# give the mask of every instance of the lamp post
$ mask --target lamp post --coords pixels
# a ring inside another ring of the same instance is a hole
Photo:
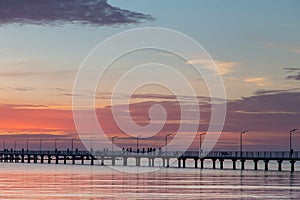
[[[40,153],[42,150],[42,143],[43,139],[40,139],[40,143],[39,147],[40,149]]]
[[[71,152],[73,152],[74,144],[74,142],[75,138],[72,138],[71,141]]]
[[[242,135],[248,132],[249,131],[242,131],[240,134],[240,155],[242,158],[242,151],[243,153],[242,144],[243,144],[242,141]]]
[[[97,138],[95,137],[91,137],[90,140],[90,151],[93,152],[93,139]]]
[[[3,142],[3,150],[6,149],[6,138]]]
[[[137,154],[139,151],[139,137],[141,137],[141,135],[140,135],[136,137],[136,141],[137,149]]]
[[[199,146],[199,157],[200,157],[202,149],[201,146],[202,148],[202,135],[205,135],[207,133],[203,132],[205,133],[200,133],[199,135],[200,139]]]
[[[30,139],[27,139],[26,142],[26,148],[28,152],[29,150],[29,143]]]
[[[112,144],[111,148],[113,153],[114,149],[114,140],[118,138],[118,136],[114,136],[114,138],[113,136],[111,140],[112,142],[111,146]]]
[[[16,151],[17,144],[18,140],[15,140],[14,145],[14,151]]]
[[[291,158],[293,153],[292,144],[292,133],[295,132],[297,131],[295,130],[299,130],[295,128],[295,129],[290,130],[290,156]]]
[[[57,141],[61,138],[56,138],[54,142],[54,147],[56,148],[54,148],[56,151],[57,147]]]
[[[166,150],[166,154],[167,156],[167,151],[168,151],[167,147],[168,141],[167,142],[168,137],[172,135],[173,134],[167,134],[165,137],[165,144]]]

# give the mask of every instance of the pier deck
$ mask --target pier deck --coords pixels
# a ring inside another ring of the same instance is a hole
[[[190,159],[194,160],[194,167],[198,169],[198,162],[200,162],[200,168],[204,168],[204,160],[212,160],[212,167],[216,170],[216,162],[219,162],[219,168],[223,169],[225,160],[232,162],[232,169],[237,169],[236,162],[240,161],[240,170],[245,170],[245,161],[252,161],[254,170],[258,170],[258,161],[264,161],[264,170],[268,170],[270,161],[277,161],[278,165],[278,171],[282,171],[282,162],[286,161],[290,162],[290,171],[295,171],[295,162],[300,160],[300,152],[293,152],[292,155],[289,151],[283,152],[279,151],[269,152],[252,152],[220,151],[213,151],[208,153],[196,151],[190,151],[184,152],[172,151],[166,152],[160,151],[156,151],[148,153],[139,153],[123,151],[96,151],[92,153],[88,151],[24,151],[4,150],[0,152],[0,162],[43,163],[53,163],[58,164],[63,161],[64,164],[67,164],[67,161],[71,161],[74,165],[79,159],[82,164],[88,164],[93,165],[96,160],[100,161],[101,165],[107,165],[106,161],[109,160],[111,165],[116,165],[116,160],[123,160],[122,166],[127,166],[128,162],[128,159],[133,158],[136,166],[141,166],[141,159],[148,159],[148,167],[155,167],[155,159],[161,159],[164,167],[168,167],[171,159],[176,159],[178,163],[179,168],[186,168],[186,160]]]

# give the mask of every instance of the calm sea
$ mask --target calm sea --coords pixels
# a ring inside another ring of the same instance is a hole
[[[161,169],[157,171],[148,173],[128,173],[114,170],[106,166],[72,165],[22,164],[0,163],[0,199],[152,199],[168,199],[172,200],[179,199],[279,199],[300,199],[300,172],[291,173],[287,171],[283,172],[272,171],[232,170],[228,169],[224,170],[201,169],[179,169],[175,168]]]

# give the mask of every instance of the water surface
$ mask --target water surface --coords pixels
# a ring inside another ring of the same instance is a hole
[[[298,172],[256,171],[248,170],[242,171],[238,170],[186,169],[169,168],[149,173],[127,173],[113,170],[104,166],[74,165],[21,164],[17,163],[0,163],[0,198],[3,199],[152,199],[244,199],[300,199],[300,173]]]

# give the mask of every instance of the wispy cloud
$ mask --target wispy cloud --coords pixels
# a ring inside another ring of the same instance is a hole
[[[263,86],[267,84],[267,81],[268,79],[264,77],[252,77],[244,79],[245,82],[257,84],[255,85],[259,86]]]
[[[296,71],[300,71],[300,68],[292,67],[287,67],[285,68],[284,69],[284,70],[288,70],[290,72]]]
[[[295,73],[297,74],[293,74],[286,77],[286,79],[300,80],[300,68],[290,67],[288,68],[283,68],[286,70],[290,73]]]
[[[287,76],[287,79],[291,79],[298,80],[299,82],[300,78],[300,72],[297,73],[299,74]]]
[[[282,50],[285,51],[296,54],[300,54],[300,47],[293,47],[289,45],[277,44],[269,42],[267,43],[265,43],[264,46],[269,48]]]
[[[56,76],[60,75],[62,76],[71,75],[73,76],[78,71],[74,69],[55,70],[38,70],[32,71],[34,70],[29,70],[25,69],[27,70],[14,71],[0,72],[0,77],[18,77],[35,76]]]
[[[258,90],[253,94],[258,95],[266,95],[277,94],[289,92],[299,92],[299,88],[290,88],[292,89],[284,90]]]
[[[231,73],[234,69],[235,68],[241,64],[239,62],[225,61],[218,60],[214,60],[214,61],[216,65],[217,69],[221,75],[226,75]],[[215,67],[211,61],[206,59],[193,59],[195,60],[190,60],[186,63],[191,64],[198,64],[202,65],[208,69],[215,69]]]
[[[37,25],[54,24],[75,23],[86,24],[95,26],[137,23],[143,20],[153,20],[152,16],[111,6],[106,0],[63,0],[65,1],[57,0],[46,1],[40,0],[0,0],[0,25],[15,23],[20,24],[39,24]]]

